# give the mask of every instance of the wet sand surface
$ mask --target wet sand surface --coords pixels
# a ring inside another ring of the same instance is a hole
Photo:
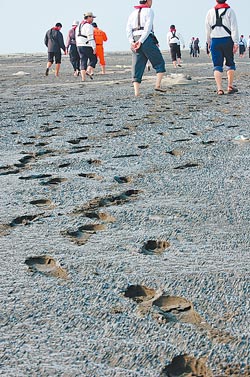
[[[167,72],[162,85],[168,88],[166,93],[153,92],[155,76],[152,70],[144,74],[140,98],[134,98],[130,75],[131,53],[107,53],[107,75],[100,75],[98,66],[94,79],[82,83],[80,77],[74,77],[68,57],[63,58],[60,77],[56,78],[52,72],[45,78],[46,54],[0,56],[1,85],[0,160],[1,202],[0,225],[1,275],[1,376],[125,376],[250,376],[249,252],[250,187],[249,182],[250,133],[249,120],[250,80],[250,58],[237,59],[236,83],[240,93],[217,97],[210,58],[203,52],[200,58],[193,59],[185,52],[182,67],[175,71],[166,52]]]

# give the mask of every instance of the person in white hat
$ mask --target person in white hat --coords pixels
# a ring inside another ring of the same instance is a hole
[[[93,79],[93,75],[97,62],[97,58],[95,54],[96,50],[96,45],[94,37],[94,29],[92,25],[93,21],[95,17],[92,12],[88,12],[84,14],[84,18],[82,22],[77,26],[75,34],[76,36],[76,43],[78,51],[80,58],[80,66],[82,81],[85,81],[86,75]]]
[[[76,43],[75,32],[76,28],[79,24],[79,21],[74,20],[72,24],[72,28],[69,31],[67,36],[66,45],[67,52],[68,52],[70,57],[70,61],[73,67],[74,71],[74,76],[79,76],[80,74],[80,57],[77,48]]]

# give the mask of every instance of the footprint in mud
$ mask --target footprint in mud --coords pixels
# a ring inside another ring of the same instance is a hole
[[[202,144],[205,145],[211,145],[217,142],[213,140],[209,140],[207,141],[202,141]]]
[[[95,173],[79,173],[78,176],[81,177],[93,179],[98,180],[102,180],[103,178],[103,177],[98,175]]]
[[[166,151],[166,153],[174,156],[179,156],[183,155],[183,152],[181,150],[177,150],[173,149],[175,150]]]
[[[156,297],[157,291],[151,288],[141,285],[132,285],[128,286],[124,294],[125,297],[130,298],[133,300],[138,303],[150,301]]]
[[[183,165],[182,165],[172,168],[175,170],[183,170],[189,168],[197,167],[200,165],[197,163],[188,163]]]
[[[60,164],[58,167],[58,168],[62,168],[67,167],[71,165],[70,163],[62,163],[64,164]]]
[[[40,218],[43,214],[38,214],[34,215],[26,215],[18,217],[13,220],[12,221],[9,225],[10,227],[14,227],[20,225],[27,225],[31,222],[35,220]]]
[[[24,167],[24,166],[32,161],[35,161],[35,155],[31,154],[33,155],[27,155],[23,157],[20,159],[19,160],[20,164],[19,165],[20,167]]]
[[[29,203],[38,207],[46,209],[50,209],[54,207],[54,205],[51,200],[47,199],[39,199],[35,200],[29,201],[31,202]]]
[[[77,148],[76,148],[70,151],[69,154],[76,154],[81,153],[88,152],[90,148],[88,147],[79,147]]]
[[[124,155],[121,155],[113,156],[114,160],[116,158],[127,158],[134,157],[138,157],[141,155],[137,154],[128,154]]]
[[[23,176],[19,177],[19,179],[24,180],[40,179],[44,178],[48,178],[52,176],[51,174],[41,174],[35,175],[36,174],[28,176]]]
[[[53,178],[45,182],[41,182],[42,185],[55,186],[56,186],[61,183],[67,181],[67,178],[63,178],[55,177],[57,178]]]
[[[153,301],[153,305],[156,309],[158,313],[161,317],[161,322],[180,322],[196,324],[200,324],[202,321],[202,319],[198,313],[194,309],[192,302],[184,298],[176,296],[162,295],[157,299]]]
[[[91,159],[87,160],[87,163],[91,165],[93,164],[94,165],[101,165],[102,163],[102,161],[98,159]]]
[[[160,375],[162,377],[182,377],[186,376],[186,377],[190,376],[203,377],[212,377],[213,375],[210,369],[206,366],[207,358],[204,357],[196,359],[195,357],[186,354],[182,354],[184,355],[175,356],[170,364],[165,366]]]
[[[91,235],[91,233],[83,232],[79,229],[75,230],[70,230],[62,231],[61,234],[66,237],[79,246],[81,246],[85,244],[87,242]]]
[[[68,230],[66,231],[62,231],[61,234],[66,237],[67,237],[73,242],[80,246],[84,245],[89,239],[90,237],[98,231],[101,231],[106,229],[106,225],[104,224],[87,224],[82,226],[81,226],[75,231]]]
[[[95,198],[90,201],[84,205],[74,210],[73,214],[81,214],[86,212],[86,211],[99,209],[97,208],[101,207],[105,207],[115,205],[121,205],[125,203],[136,199],[138,194],[142,192],[141,190],[136,190],[132,189],[124,192],[119,195],[115,196],[111,195],[103,198]]]
[[[181,139],[173,140],[173,142],[184,142],[191,141],[193,140],[188,138],[185,138]]]
[[[128,176],[115,176],[114,179],[116,181],[120,184],[128,183],[132,182],[133,178],[132,180],[132,177]]]
[[[36,272],[44,274],[48,276],[51,276],[63,279],[68,279],[68,275],[67,271],[60,266],[59,262],[47,255],[43,255],[35,257],[30,257],[25,260],[25,264],[30,268],[28,270],[31,272],[36,273]]]
[[[83,214],[85,215],[85,216],[92,219],[96,219],[101,220],[108,223],[112,223],[116,221],[115,217],[112,216],[108,214],[101,212],[87,212]]]
[[[181,297],[175,296],[164,295],[161,289],[156,290],[146,287],[142,285],[130,285],[126,290],[124,296],[132,299],[139,304],[138,310],[138,314],[143,315],[147,313],[151,313],[152,317],[156,320],[161,323],[176,322],[181,322],[194,324],[198,325],[202,323],[202,319],[199,314],[195,311],[192,303],[186,299]]]
[[[147,255],[147,254],[151,255],[155,254],[155,255],[163,253],[166,249],[170,247],[170,243],[168,241],[162,240],[148,240],[144,245],[141,252]]]
[[[8,168],[8,170],[4,172],[2,172],[1,171],[0,176],[4,176],[13,174],[17,174],[21,171],[18,169],[14,169]]]

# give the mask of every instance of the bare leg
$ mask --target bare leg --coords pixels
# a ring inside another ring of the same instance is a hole
[[[173,64],[174,68],[177,68],[177,61],[173,61]]]
[[[52,62],[47,62],[47,66],[45,74],[47,77],[49,73],[49,69],[52,65]]]
[[[164,76],[164,73],[157,73],[156,78],[155,90],[156,89],[160,89],[161,87],[161,82]]]
[[[105,65],[101,65],[101,73],[104,74],[106,73],[106,69]]]
[[[82,81],[85,81],[86,75],[86,70],[81,70],[81,73]]]
[[[134,87],[134,92],[136,97],[140,96],[139,95],[139,91],[140,83],[136,82],[133,83]]]
[[[216,70],[215,72],[214,70],[214,76],[216,83],[217,87],[217,91],[223,90],[222,87],[222,72]]]
[[[55,67],[55,76],[58,77],[59,76],[60,64],[56,64]]]
[[[234,74],[234,70],[229,70],[227,71],[228,87],[232,87],[233,86]]]

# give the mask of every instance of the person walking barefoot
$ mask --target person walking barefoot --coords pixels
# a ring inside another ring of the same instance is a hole
[[[165,92],[166,90],[161,88],[161,83],[165,72],[166,72],[164,60],[158,45],[158,41],[154,35],[153,29],[154,11],[151,9],[153,0],[141,0],[129,17],[126,29],[127,36],[131,46],[132,54],[132,75],[135,97],[139,96],[140,92],[140,86],[142,79],[142,77],[148,61],[149,60],[156,73],[156,80],[155,89],[156,91]]]
[[[234,74],[236,69],[234,59],[234,55],[238,49],[238,44],[239,36],[236,16],[234,12],[226,2],[226,0],[216,0],[217,3],[215,7],[210,9],[207,14],[205,23],[208,48],[211,52],[213,64],[214,76],[217,88],[217,95],[223,95],[224,91],[222,85],[222,78],[224,59],[227,72],[227,79],[228,83],[227,93],[232,94],[239,91],[233,86]]]
[[[48,58],[47,67],[45,73],[46,76],[48,76],[50,67],[51,67],[55,59],[55,76],[58,77],[59,75],[60,68],[61,64],[61,50],[63,50],[66,56],[67,52],[64,42],[63,36],[61,32],[62,24],[60,23],[56,23],[56,25],[47,31],[44,40],[44,42],[48,49]]]

